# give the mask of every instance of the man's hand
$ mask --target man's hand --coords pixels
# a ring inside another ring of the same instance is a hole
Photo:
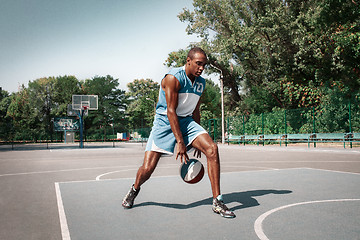
[[[187,164],[187,162],[189,159],[189,157],[188,157],[185,144],[182,142],[178,142],[177,148],[176,161],[180,155],[181,164],[182,163],[184,159],[185,164]]]
[[[201,158],[201,151],[199,149],[195,148],[194,149],[194,157],[199,158]]]

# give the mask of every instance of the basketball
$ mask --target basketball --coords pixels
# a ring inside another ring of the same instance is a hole
[[[180,167],[180,175],[184,182],[191,184],[197,183],[198,182],[203,178],[204,174],[204,167],[201,162],[195,159],[189,159],[186,164],[183,162]]]

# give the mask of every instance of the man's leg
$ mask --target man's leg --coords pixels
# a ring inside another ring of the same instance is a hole
[[[210,181],[213,195],[213,199],[220,195],[220,163],[218,149],[217,144],[212,141],[211,137],[207,134],[201,134],[192,142],[192,146],[204,153],[207,158],[207,162],[208,174]]]
[[[161,156],[161,153],[150,151],[146,151],[145,153],[143,165],[139,168],[137,173],[135,182],[123,200],[122,205],[125,208],[132,208],[134,201],[140,190],[140,186],[149,179],[151,175],[155,169],[159,160]]]
[[[228,218],[234,218],[235,214],[227,208],[223,201],[222,196],[220,193],[220,163],[218,149],[217,144],[212,141],[211,137],[207,134],[201,134],[192,142],[192,146],[204,153],[207,158],[207,163],[209,179],[210,179],[213,196],[213,203],[212,208],[214,212],[219,214],[223,217]]]
[[[135,190],[136,189],[140,189],[140,186],[149,179],[151,175],[155,169],[159,160],[161,156],[161,153],[152,151],[146,151],[145,153],[143,165],[139,168],[137,173],[136,178],[134,185]]]

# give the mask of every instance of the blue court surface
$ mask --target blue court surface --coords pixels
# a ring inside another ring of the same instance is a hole
[[[360,240],[360,174],[340,172],[307,168],[295,168],[290,169],[221,173],[221,187],[225,202],[229,208],[233,210],[238,217],[231,219],[225,219],[212,212],[210,183],[206,174],[201,182],[192,185],[184,183],[179,176],[155,176],[143,185],[132,209],[123,209],[120,203],[135,179],[120,179],[68,182],[55,183],[63,239],[103,240],[112,239],[246,239],[316,240],[331,239],[336,240],[345,239]]]

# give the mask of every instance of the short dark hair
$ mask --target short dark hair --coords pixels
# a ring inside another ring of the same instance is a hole
[[[207,56],[204,50],[199,47],[193,47],[193,49],[192,47],[188,53],[187,57],[190,57],[188,58],[193,59],[195,54],[195,53],[199,53],[203,54],[207,59]]]

